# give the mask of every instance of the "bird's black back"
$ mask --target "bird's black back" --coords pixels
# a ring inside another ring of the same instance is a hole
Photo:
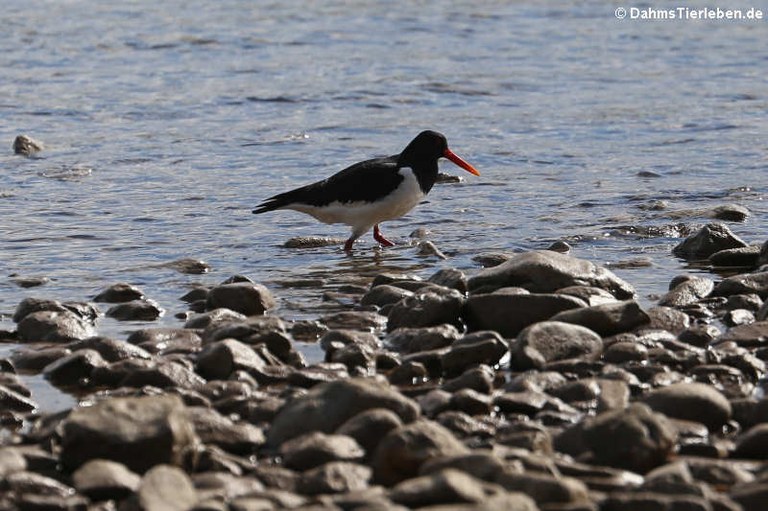
[[[393,190],[405,179],[398,171],[397,159],[399,155],[373,159],[354,164],[326,179],[286,192],[274,196],[264,201],[252,212],[258,214],[274,210],[293,204],[302,204],[319,207],[327,205],[336,201],[343,203],[356,202],[372,202]],[[371,186],[372,182],[376,182],[376,186]]]

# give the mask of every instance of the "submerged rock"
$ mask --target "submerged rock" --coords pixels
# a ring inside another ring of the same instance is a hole
[[[14,153],[18,155],[31,156],[45,149],[42,143],[26,135],[21,134],[14,139],[13,146]]]
[[[709,223],[695,234],[687,238],[672,249],[673,254],[684,259],[691,260],[696,260],[705,259],[715,253],[725,249],[742,248],[748,245],[732,233],[726,225],[718,223]]]
[[[119,321],[153,321],[159,319],[165,312],[157,303],[152,300],[144,299],[139,300],[134,300],[117,304],[107,310],[106,315]]]
[[[126,283],[118,283],[113,285],[112,285],[95,296],[93,300],[97,302],[118,303],[129,302],[135,300],[141,300],[145,298],[144,293],[136,286]]]

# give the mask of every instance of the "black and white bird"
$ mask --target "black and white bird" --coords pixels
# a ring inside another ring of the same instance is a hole
[[[326,179],[268,198],[253,210],[254,215],[284,208],[308,214],[325,223],[341,223],[349,225],[353,231],[344,246],[344,251],[351,252],[355,240],[373,228],[374,239],[384,246],[395,245],[383,236],[379,229],[379,224],[384,221],[399,218],[411,210],[429,193],[438,176],[438,158],[445,157],[463,169],[475,175],[480,175],[476,169],[449,149],[444,135],[434,131],[423,131],[412,140],[401,153],[387,157],[373,159],[356,163]]]

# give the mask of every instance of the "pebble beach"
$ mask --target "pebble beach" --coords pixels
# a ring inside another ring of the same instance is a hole
[[[190,317],[180,328],[142,328],[121,339],[99,336],[98,323],[103,314],[123,321],[150,320],[159,314],[150,292],[122,282],[110,285],[89,302],[24,299],[12,317],[18,328],[2,333],[4,340],[25,346],[2,361],[2,428],[0,506],[4,509],[147,509],[244,510],[268,509],[593,510],[645,509],[760,510],[768,497],[768,399],[764,397],[768,330],[768,246],[747,246],[722,223],[711,223],[675,246],[676,254],[743,270],[725,278],[686,274],[670,282],[669,291],[650,307],[640,306],[633,286],[602,266],[553,250],[477,255],[486,267],[468,275],[456,269],[441,269],[425,280],[390,272],[375,275],[369,286],[348,285],[344,310],[310,320],[289,321],[269,312],[277,303],[271,290],[243,275],[186,293]],[[57,413],[41,413],[19,374],[36,374],[77,397],[77,405]],[[296,346],[315,343],[325,356],[310,364]]]

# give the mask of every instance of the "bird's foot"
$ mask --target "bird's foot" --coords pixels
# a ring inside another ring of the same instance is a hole
[[[379,242],[382,246],[386,247],[390,247],[396,245],[394,243],[383,236],[380,231],[377,224],[374,228],[374,239]]]
[[[351,253],[353,249],[353,245],[355,240],[352,237],[345,242],[344,248],[344,252]]]

